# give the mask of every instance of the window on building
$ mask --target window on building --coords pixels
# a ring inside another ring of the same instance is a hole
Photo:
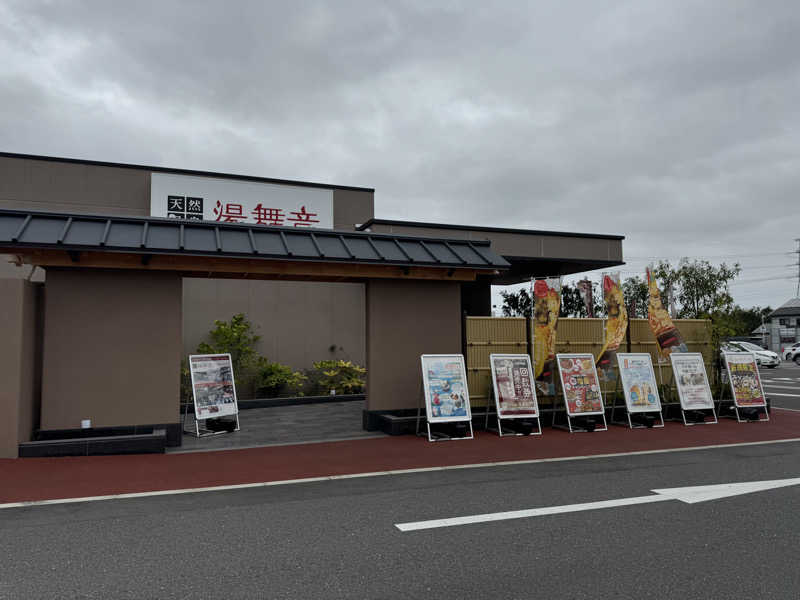
[[[779,319],[779,325],[782,326],[787,326],[788,324],[788,319],[784,318],[780,318],[782,319]]]

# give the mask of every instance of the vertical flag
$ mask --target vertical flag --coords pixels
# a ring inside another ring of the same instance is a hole
[[[555,395],[555,390],[554,378],[555,372],[556,333],[561,301],[560,297],[561,285],[560,278],[538,279],[534,285],[534,306],[533,310],[535,375],[537,387],[544,395]]]

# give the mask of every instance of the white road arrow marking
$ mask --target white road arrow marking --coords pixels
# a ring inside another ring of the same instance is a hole
[[[488,522],[559,514],[659,502],[670,500],[678,500],[690,504],[795,485],[800,485],[800,478],[725,484],[659,489],[651,490],[655,495],[644,496],[540,508],[475,515],[395,524],[398,529],[403,532]]]

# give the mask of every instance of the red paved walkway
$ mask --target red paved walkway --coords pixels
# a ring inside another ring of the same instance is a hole
[[[677,423],[668,423],[664,429],[630,429],[614,426],[606,432],[570,434],[560,430],[545,429],[543,436],[500,438],[493,434],[479,432],[473,441],[429,443],[425,438],[405,436],[263,448],[180,454],[45,458],[29,459],[0,459],[0,503],[261,482],[400,469],[614,453],[800,438],[800,413],[775,410],[769,423],[740,424],[732,420],[723,420],[717,425],[687,427]]]

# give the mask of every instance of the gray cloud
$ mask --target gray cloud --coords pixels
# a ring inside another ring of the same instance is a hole
[[[0,147],[4,150],[243,173],[376,187],[377,216],[624,234],[629,272],[640,272],[650,257],[705,256],[742,263],[745,269],[735,291],[741,304],[779,304],[794,293],[791,264],[797,224],[796,195],[799,183],[800,9],[794,1],[574,2],[489,3],[481,2],[46,2],[19,0],[0,5]]]

